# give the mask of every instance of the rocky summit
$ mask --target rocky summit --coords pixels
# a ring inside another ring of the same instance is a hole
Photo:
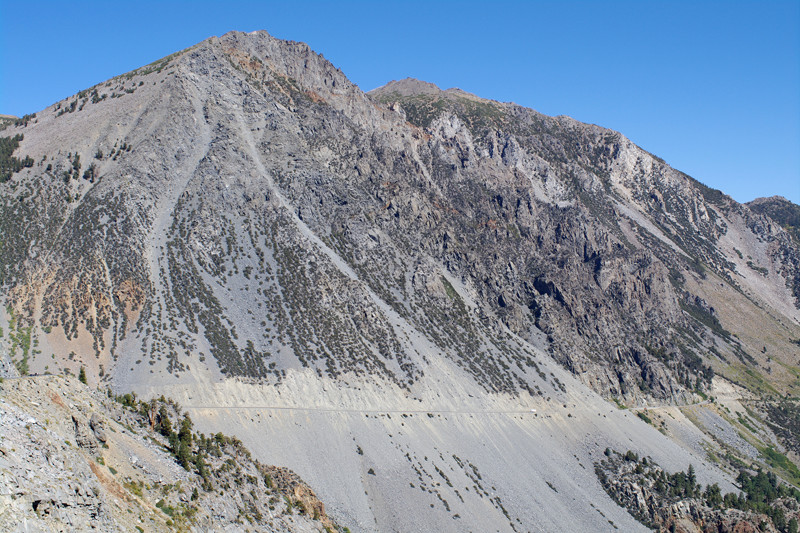
[[[233,435],[259,462],[287,466],[324,505],[325,521],[292,522],[290,502],[273,521],[250,520],[239,512],[239,525],[257,530],[323,527],[356,531],[636,531],[657,524],[700,530],[702,522],[632,503],[610,488],[608,450],[630,451],[660,467],[643,470],[666,478],[691,466],[698,487],[715,485],[724,493],[743,489],[741,472],[770,472],[777,486],[799,484],[800,432],[800,248],[796,205],[778,197],[742,204],[688,176],[614,131],[412,79],[393,81],[366,94],[305,44],[275,39],[265,32],[231,33],[204,42],[75,94],[35,114],[5,122],[0,134],[0,369],[9,379],[0,388],[0,422],[22,443],[17,417],[26,396],[15,392],[35,374],[84,375],[89,387],[145,400],[166,397],[182,408],[200,433]],[[201,515],[176,523],[148,519],[136,489],[120,484],[117,502],[136,502],[137,528],[208,528]],[[223,516],[237,524],[233,507],[274,497],[257,482],[248,497],[234,496]],[[105,529],[124,515],[86,511],[84,523]],[[25,523],[49,528],[45,510],[32,503]],[[181,462],[180,441],[162,442],[168,460]],[[42,483],[38,473],[15,473],[17,485]],[[82,490],[109,477],[83,472]],[[184,472],[200,476],[201,467],[184,462]],[[3,431],[0,452],[9,449],[9,432]],[[191,438],[187,453],[204,455]],[[759,509],[776,531],[778,519]],[[10,472],[0,453],[0,477]],[[61,425],[70,412],[52,414]]]

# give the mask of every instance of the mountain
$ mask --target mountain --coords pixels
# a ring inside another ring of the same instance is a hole
[[[666,469],[683,470],[692,462],[704,484],[714,481],[733,490],[734,465],[757,461],[792,480],[792,419],[777,398],[792,400],[800,388],[800,246],[780,223],[670,167],[614,131],[410,79],[393,82],[366,94],[305,44],[234,31],[80,92],[1,131],[10,150],[1,163],[12,170],[0,189],[0,276],[6,307],[3,343],[21,373],[73,373],[85,367],[90,384],[178,399],[203,431],[235,434],[264,462],[287,465],[310,483],[338,522],[357,530],[587,530],[643,528],[607,495],[592,468],[607,447],[651,456]],[[616,406],[656,406],[644,418]]]

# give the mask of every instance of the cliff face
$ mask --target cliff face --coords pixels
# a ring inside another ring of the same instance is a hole
[[[582,124],[565,117],[550,118],[517,106],[483,100],[456,90],[432,92],[408,79],[373,91],[373,97],[402,111],[410,121],[433,132],[430,143],[437,154],[458,153],[449,163],[453,174],[473,176],[446,195],[458,198],[458,205],[484,204],[476,211],[498,227],[469,240],[481,242],[481,250],[506,247],[496,255],[510,262],[495,261],[490,271],[482,275],[485,300],[511,329],[524,332],[531,322],[550,335],[554,355],[576,373],[584,373],[596,389],[617,394],[638,394],[637,387],[657,396],[674,398],[682,387],[691,388],[710,376],[700,359],[717,340],[727,345],[725,355],[747,360],[755,346],[738,343],[723,331],[727,327],[739,335],[742,323],[718,323],[717,309],[728,307],[735,297],[712,293],[706,287],[709,277],[751,300],[767,300],[797,326],[797,248],[788,235],[769,220],[675,170],[615,132]],[[694,336],[710,333],[718,339],[698,344]],[[444,115],[457,125],[448,130],[441,127]],[[491,189],[482,195],[470,188],[470,183]],[[500,174],[506,179],[486,179]],[[493,163],[501,169],[486,168]]]
[[[0,185],[0,279],[4,291],[3,342],[17,367],[34,373],[87,370],[90,382],[155,393],[175,386],[188,397],[227,404],[222,389],[283,405],[362,409],[370,402],[418,402],[429,410],[460,409],[463,403],[550,401],[594,392],[626,402],[688,402],[707,392],[715,372],[756,392],[797,392],[799,246],[778,223],[681,173],[616,132],[413,80],[396,81],[367,95],[306,45],[257,34],[228,33],[86,90],[3,130],[1,136],[23,135],[14,156],[34,161]]]

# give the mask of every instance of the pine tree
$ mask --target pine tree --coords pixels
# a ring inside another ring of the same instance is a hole
[[[185,443],[190,446],[192,442],[192,422],[187,413],[182,420],[179,432],[179,437],[180,441]]]
[[[84,384],[87,384],[87,379],[85,369],[82,365],[80,368],[79,375],[79,381]]]
[[[170,437],[173,432],[170,420],[167,411],[166,407],[163,403],[160,408],[158,416],[159,420],[159,431],[162,435],[166,437]]]
[[[189,470],[192,463],[191,456],[191,451],[189,447],[186,442],[181,441],[178,447],[176,457],[179,463],[184,469]]]
[[[722,502],[722,498],[721,491],[717,483],[715,483],[707,486],[704,496],[707,503],[714,508],[718,508]]]
[[[696,476],[694,468],[692,464],[690,464],[687,471],[687,477],[686,491],[687,495],[691,497],[694,495],[696,483]]]
[[[204,460],[203,455],[199,450],[195,456],[194,463],[197,470],[198,475],[199,475],[204,479],[208,478],[209,474],[206,464]]]

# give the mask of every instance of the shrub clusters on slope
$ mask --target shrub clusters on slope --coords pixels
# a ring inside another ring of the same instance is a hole
[[[218,433],[210,436],[194,431],[191,419],[187,413],[182,413],[178,403],[163,396],[147,401],[138,399],[135,393],[113,396],[124,408],[128,419],[146,431],[186,470],[195,474],[200,478],[199,488],[207,494],[221,494],[236,504],[242,524],[263,525],[279,510],[290,515],[295,512],[319,522],[326,531],[348,531],[336,525],[327,515],[323,505],[308,486],[291,470],[261,463],[252,457],[249,451],[239,439]],[[156,505],[169,515],[176,527],[190,527],[203,497],[195,486],[189,503],[181,503],[175,506],[161,499]]]
[[[33,159],[29,155],[21,159],[13,156],[14,151],[18,148],[19,144],[23,139],[23,134],[18,134],[12,137],[0,137],[0,183],[8,181],[14,173],[18,172],[24,168],[32,167],[34,163]]]
[[[704,487],[697,482],[694,468],[690,464],[687,470],[669,474],[650,459],[639,456],[630,450],[623,454],[606,448],[606,458],[595,464],[595,472],[607,493],[645,526],[673,531],[679,523],[688,521],[704,527],[703,531],[739,531],[751,524],[753,530],[797,533],[800,514],[800,490],[780,481],[774,474],[761,471],[750,473],[743,470],[736,479],[742,490],[739,494],[729,493],[723,495],[717,483]]]

